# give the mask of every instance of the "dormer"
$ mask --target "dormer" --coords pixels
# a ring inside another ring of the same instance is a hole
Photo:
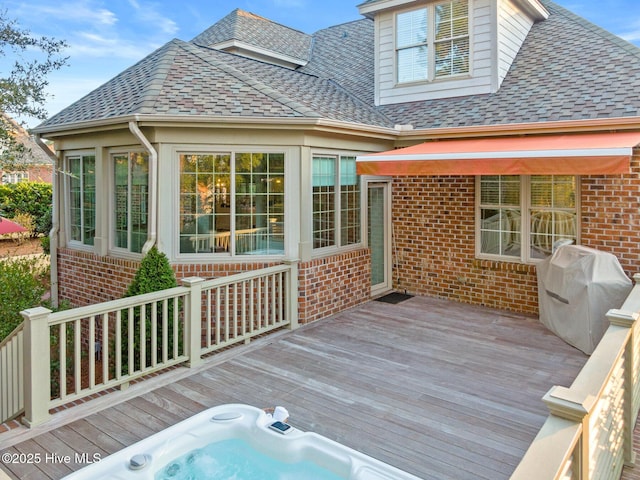
[[[228,15],[192,40],[194,44],[223,51],[269,63],[293,69],[306,65],[309,59],[312,37],[302,32],[279,24],[260,16],[237,8]]]
[[[538,0],[369,0],[359,6],[360,13],[374,19],[376,50],[376,105],[382,105],[492,93],[498,90],[534,22],[545,20],[549,14]]]

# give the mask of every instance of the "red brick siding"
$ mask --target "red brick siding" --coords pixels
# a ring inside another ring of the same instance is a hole
[[[479,260],[475,258],[475,177],[401,177],[394,179],[393,188],[394,270],[394,287],[415,294],[436,296],[464,302],[528,313],[537,313],[537,283],[535,265]],[[636,151],[631,164],[631,173],[621,175],[583,176],[581,180],[581,244],[612,253],[617,256],[629,276],[639,271],[640,249],[640,151]]]
[[[59,293],[60,298],[68,300],[73,306],[82,306],[121,298],[125,292],[139,266],[139,262],[100,256],[95,254],[68,249],[59,249],[58,254],[58,271]]]
[[[299,269],[299,315],[301,323],[306,323],[332,315],[360,304],[370,299],[371,282],[370,277],[370,256],[368,248],[358,250],[301,263]]]
[[[361,249],[304,263],[299,266],[299,323],[305,323],[334,314],[370,299],[370,259],[368,250]],[[60,298],[69,300],[75,307],[121,298],[135,275],[140,262],[98,256],[94,254],[62,248],[59,252],[59,286]],[[195,276],[208,279],[269,267],[276,263],[262,263],[174,264],[173,268],[178,279]]]
[[[68,249],[62,249],[58,251],[59,290],[60,298],[67,299],[75,306],[82,306],[121,298],[134,277],[139,265],[138,261],[126,260]],[[181,279],[188,277],[200,277],[206,279],[214,278],[272,266],[275,263],[252,263],[250,264],[178,264],[172,266],[179,283]]]
[[[581,219],[582,223],[581,236],[582,244],[614,254],[620,262],[626,273],[630,276],[640,271],[640,149],[636,149],[631,164],[631,173],[622,175],[598,176],[583,177],[581,193]]]

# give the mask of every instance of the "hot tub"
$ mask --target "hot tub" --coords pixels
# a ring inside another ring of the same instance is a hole
[[[180,470],[196,462],[204,463],[211,478],[230,478],[222,473],[216,477],[216,470],[231,467],[222,465],[232,457],[229,449],[241,450],[251,456],[250,461],[245,458],[244,463],[251,464],[264,461],[269,464],[273,475],[267,474],[261,478],[314,478],[362,480],[420,480],[414,476],[320,435],[310,432],[304,432],[294,428],[284,434],[269,427],[275,421],[261,409],[242,404],[229,404],[211,408],[107,457],[64,478],[68,480],[122,480],[126,479],[147,480],[170,478],[180,479],[185,474]],[[215,451],[221,452],[225,458],[215,459]]]

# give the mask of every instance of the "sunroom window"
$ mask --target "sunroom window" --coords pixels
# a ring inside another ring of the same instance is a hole
[[[399,13],[396,17],[396,47],[397,79],[398,83],[405,83],[430,80],[469,73],[470,44],[469,33],[469,0],[450,0],[437,3],[421,8]]]
[[[315,249],[330,247],[347,246],[361,243],[360,182],[359,177],[356,173],[355,157],[351,156],[326,155],[313,157],[313,245]]]
[[[576,176],[556,175],[542,175],[522,176],[496,175],[479,177],[479,237],[478,252],[480,256],[495,257],[526,262],[544,258],[551,254],[555,246],[565,242],[576,243],[578,230],[577,181]]]
[[[147,152],[129,152],[113,155],[114,173],[114,247],[127,250],[134,253],[141,253],[147,238],[148,212],[149,159]]]
[[[189,254],[214,253],[232,255],[284,255],[284,229],[285,201],[284,153],[246,153],[180,153],[180,253]]]
[[[69,199],[69,237],[72,242],[78,242],[84,245],[94,245],[96,218],[96,191],[95,168],[95,155],[74,155],[66,157],[68,171],[67,182],[67,187]]]

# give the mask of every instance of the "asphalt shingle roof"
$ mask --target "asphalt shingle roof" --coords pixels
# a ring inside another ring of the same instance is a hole
[[[286,26],[281,25],[259,16],[242,10],[237,9],[190,41],[194,44],[207,47],[232,40],[240,41],[256,47],[292,57],[304,61],[308,61],[311,45],[311,36]]]
[[[190,42],[172,41],[42,124],[36,129],[44,133],[49,127],[135,114],[223,116],[284,118],[291,117],[323,118],[366,125],[391,127],[395,124],[410,124],[417,128],[458,127],[481,125],[640,116],[640,49],[599,28],[548,0],[541,0],[550,13],[549,18],[533,26],[498,92],[491,94],[415,102],[374,107],[374,37],[373,20],[364,19],[321,30],[313,35],[309,56],[309,63],[296,71],[205,47],[239,28],[237,23],[229,31],[231,20],[250,18],[245,27],[254,30],[260,25],[271,25],[265,29],[270,36],[283,27],[261,18],[253,19],[237,10]]]
[[[177,40],[173,40],[160,49],[42,124],[39,128],[54,125],[92,120],[98,115],[101,119],[136,114],[220,116],[289,118],[293,117],[324,118],[364,124],[392,126],[389,120],[370,105],[363,102],[332,80],[299,72]]]
[[[481,125],[640,116],[640,49],[547,0],[541,0],[551,14],[547,20],[536,23],[531,30],[498,92],[491,94],[417,102],[381,107],[382,111],[396,123],[411,124],[414,128],[457,127]]]

